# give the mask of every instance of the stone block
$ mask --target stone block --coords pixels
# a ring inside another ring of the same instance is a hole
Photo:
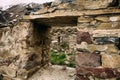
[[[89,44],[93,43],[92,42],[90,34],[87,32],[78,31],[77,34],[77,43],[80,44],[82,43],[80,42],[87,42]]]
[[[90,46],[89,44],[87,50],[91,52],[97,51],[104,52],[114,53],[118,53],[118,51],[117,47],[113,44],[109,44],[99,45],[91,44]]]
[[[82,16],[78,18],[78,23],[87,23],[92,21],[94,19],[91,17],[84,17]]]
[[[109,20],[110,22],[109,17],[103,16],[98,16],[94,18],[96,19],[96,20],[104,22],[109,22]]]
[[[101,68],[103,67],[99,68],[88,68],[77,66],[76,69],[77,71],[77,75],[81,75],[86,77],[90,77],[91,76],[95,78],[99,78],[100,80],[103,79],[104,80],[104,79],[108,80],[118,78],[120,77],[120,71],[118,69],[108,68]]]
[[[76,58],[75,56],[76,64],[77,66],[89,68],[92,67],[90,68],[95,67],[101,66],[100,55],[98,54],[90,53],[80,52],[82,53],[77,53]]]
[[[101,23],[95,27],[97,28],[95,29],[119,29],[120,27],[119,28],[120,24],[119,22],[108,22],[106,23]]]
[[[77,76],[77,80],[91,80],[92,77],[95,78],[107,80],[107,79],[110,80],[115,79],[120,77],[120,72],[118,68],[107,68],[109,67],[106,68],[101,66],[101,56],[99,54],[87,53],[79,53],[77,54],[75,60],[76,58],[75,62],[76,60],[76,66]],[[108,64],[108,61],[107,62]]]
[[[80,43],[82,44],[76,44],[77,51],[81,52],[85,52],[89,50],[87,50],[88,48],[88,44],[85,42]]]
[[[104,22],[116,22],[120,21],[120,16],[119,15],[117,16],[109,16],[111,17],[105,16],[99,16],[95,17],[96,20]]]
[[[95,44],[119,44],[119,38],[117,37],[95,37],[94,40]]]
[[[92,34],[93,37],[106,37],[104,36],[111,37],[120,37],[120,29],[102,29],[104,30],[99,29],[97,30],[93,30],[91,34]]]
[[[80,29],[84,29],[90,27],[90,23],[86,22],[88,23],[77,23],[78,28]]]
[[[106,8],[114,1],[112,0],[75,0],[74,3],[84,8],[85,9],[95,9]]]
[[[111,54],[112,53],[116,53],[117,54],[119,50],[118,51],[118,47],[113,44],[98,44],[100,45],[96,44],[88,44],[85,42],[80,43],[82,44],[78,44],[76,45],[77,51],[82,52],[91,52],[92,53],[97,51],[98,52],[107,52]]]
[[[76,78],[76,80],[91,80],[89,78],[83,75],[77,75]]]
[[[102,56],[102,65],[103,67],[112,68],[120,68],[120,55],[116,54],[107,54],[103,53]]]
[[[16,77],[16,72],[18,71],[13,68],[6,66],[1,66],[0,69],[0,73],[7,76],[12,78]]]

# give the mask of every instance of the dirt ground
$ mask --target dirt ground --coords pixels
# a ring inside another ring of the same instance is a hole
[[[52,66],[51,66],[48,68],[41,71],[41,70],[37,72],[31,77],[27,80],[75,80],[75,68],[73,68],[62,66],[54,65]]]

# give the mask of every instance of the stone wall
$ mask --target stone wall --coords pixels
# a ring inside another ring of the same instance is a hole
[[[75,27],[70,26],[68,27],[64,27],[58,26],[60,27],[52,27],[51,32],[50,32],[52,37],[50,38],[52,39],[51,44],[51,50],[59,52],[60,51],[62,51],[66,53],[67,54],[77,51],[75,50],[76,42],[76,34],[77,30],[75,25]]]
[[[49,51],[51,38],[53,39],[51,46],[52,49],[62,50],[67,52],[68,48],[67,47],[71,48],[72,49],[76,49],[76,72],[77,70],[76,79],[79,80],[119,80],[120,78],[120,17],[119,0],[76,0],[71,3],[61,3],[61,2],[55,5],[51,3],[44,4],[43,8],[29,15],[24,16],[25,19],[29,19],[32,23],[26,22],[21,22],[17,25],[18,26],[1,28],[0,31],[0,65],[0,71],[2,74],[11,78],[20,77],[22,80],[27,78],[33,74],[37,69],[47,66],[49,62]],[[53,28],[52,29],[51,33],[53,36],[52,38],[49,33],[51,29],[52,26],[58,26],[62,28]],[[61,49],[61,44],[67,44],[66,49],[64,48]],[[73,28],[70,26],[78,26],[75,28]],[[64,28],[67,26],[71,27],[71,28]],[[70,0],[67,0],[64,2],[68,1]],[[76,31],[77,28],[77,33]]]
[[[49,27],[42,25],[35,24],[35,25],[30,22],[20,22],[20,23],[13,27],[10,27],[0,28],[0,73],[4,76],[11,78],[16,80],[16,77],[21,79],[22,80],[26,79],[27,78],[33,74],[36,71],[42,67],[44,67],[48,65],[49,63],[49,54],[48,54],[50,46],[50,38],[48,32],[49,34],[50,27]]]
[[[77,31],[78,29],[77,36],[77,44],[76,48],[77,48],[76,60],[77,64],[76,63],[77,76],[77,80],[119,80],[120,78],[120,52],[119,54],[120,48],[120,19],[119,21],[120,15],[118,14],[110,14],[105,13],[105,14],[88,15],[84,15],[79,17],[78,20],[77,27],[78,25]],[[90,7],[86,6],[88,4],[87,2],[85,6],[89,8],[86,9],[90,9],[90,8],[94,9],[94,8],[98,9],[102,8],[97,5],[90,5]],[[97,6],[97,7],[92,8],[92,6]],[[102,3],[104,6],[104,0]],[[95,11],[99,13],[99,11],[95,10]],[[105,9],[111,9],[109,8],[105,7],[107,8]],[[94,0],[93,3],[91,4],[94,4]],[[99,3],[100,0],[98,0]],[[109,1],[111,0],[107,0]]]

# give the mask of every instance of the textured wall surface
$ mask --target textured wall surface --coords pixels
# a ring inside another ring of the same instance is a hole
[[[53,3],[48,3],[44,4],[43,8],[39,10],[36,12],[31,12],[28,15],[24,16],[24,19],[28,19],[32,21],[32,23],[28,22],[21,22],[17,25],[13,27],[8,27],[0,28],[0,73],[1,73],[10,77],[11,78],[20,77],[22,80],[30,76],[37,70],[48,65],[49,63],[49,48],[51,48],[57,50],[62,49],[60,50],[66,51],[70,49],[66,48],[60,48],[60,45],[63,44],[68,45],[66,46],[70,48],[76,50],[76,73],[77,71],[76,78],[78,80],[119,80],[120,78],[120,17],[119,0],[77,0],[72,3],[54,3],[54,5],[51,4]],[[53,27],[52,29],[50,28],[54,26],[58,26],[62,28]],[[49,46],[52,38],[52,42],[51,47]],[[50,34],[54,35],[51,38]],[[71,27],[72,26],[76,26],[75,28]],[[66,28],[67,27],[65,26],[70,27],[72,28]]]
[[[41,27],[36,25],[34,26],[29,22],[20,22],[20,23],[12,28],[9,27],[3,28],[0,29],[0,73],[4,74],[2,75],[7,75],[8,77],[12,77],[12,78],[16,77],[25,78],[29,77],[33,72],[37,70],[41,67],[43,67],[49,63],[49,56],[48,51],[49,53],[49,47],[50,43],[49,36],[47,33],[49,33],[49,32],[47,27],[41,28]],[[44,37],[43,35],[44,33]]]
[[[51,32],[51,37],[52,35],[51,40],[52,38],[51,45],[51,50],[55,51],[59,51],[57,52],[62,51],[68,54],[69,53],[75,52],[76,50],[75,51],[76,41],[76,34],[77,30],[76,27],[70,27],[72,26],[67,27],[63,27],[60,26],[56,27],[52,27]]]
[[[99,14],[100,15],[88,16],[81,16],[78,18],[78,22],[77,43],[77,52],[76,59],[77,65],[76,63],[77,76],[77,80],[99,80],[97,79],[104,80],[119,80],[120,76],[120,59],[119,61],[120,55],[119,56],[120,46],[120,38],[119,34],[120,28],[119,22],[120,24],[119,18],[120,16],[115,14],[107,14],[103,15]]]

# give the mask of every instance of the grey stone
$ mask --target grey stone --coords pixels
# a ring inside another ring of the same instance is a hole
[[[95,43],[100,44],[109,44],[114,43],[115,44],[119,44],[119,38],[115,37],[96,37],[98,38],[94,38],[95,42]]]
[[[55,2],[59,3],[63,3],[75,1],[73,0],[55,0]]]

